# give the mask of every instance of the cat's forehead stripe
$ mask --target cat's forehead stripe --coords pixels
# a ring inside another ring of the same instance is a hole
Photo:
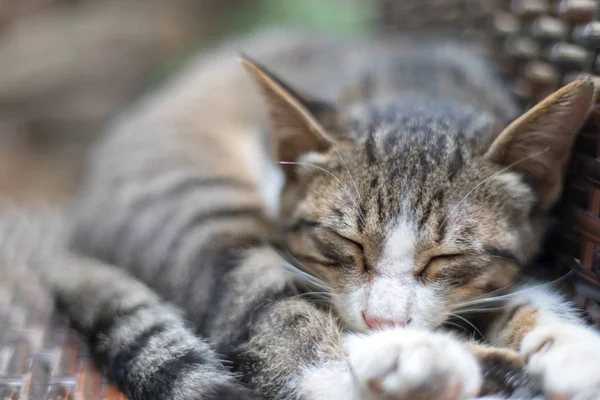
[[[411,270],[413,267],[414,251],[416,243],[416,226],[407,218],[401,215],[397,220],[387,237],[382,256],[378,264],[379,273],[386,274],[394,273],[396,274]]]
[[[374,136],[372,132],[370,132],[365,143],[365,152],[367,156],[368,163],[371,165],[375,164],[377,160],[376,153],[376,149],[375,147],[376,145]]]

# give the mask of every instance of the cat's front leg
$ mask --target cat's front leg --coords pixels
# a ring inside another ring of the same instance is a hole
[[[502,344],[519,351],[524,359],[527,372],[538,380],[546,396],[551,399],[570,400],[600,400],[600,374],[598,370],[600,363],[600,333],[584,325],[571,305],[556,293],[541,285],[535,286],[530,285],[521,287],[513,294],[506,310],[506,316],[497,322],[492,331],[492,339],[498,344]]]
[[[349,363],[330,363],[307,371],[302,386],[312,399],[363,399],[368,400],[391,399],[395,400],[424,399],[456,400],[474,397],[479,391],[481,383],[480,369],[475,358],[464,345],[454,338],[446,334],[420,330],[396,328],[364,335],[347,335],[344,340]]]

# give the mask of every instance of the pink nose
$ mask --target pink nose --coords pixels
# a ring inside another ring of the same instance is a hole
[[[412,322],[412,318],[408,318],[403,320],[395,320],[383,319],[372,317],[367,314],[363,312],[363,317],[366,323],[370,329],[382,329],[392,327],[402,327],[406,326]]]

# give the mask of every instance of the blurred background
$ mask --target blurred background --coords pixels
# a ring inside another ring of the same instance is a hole
[[[106,123],[143,93],[165,82],[183,66],[188,58],[225,37],[273,25],[302,25],[349,35],[362,35],[373,29],[379,19],[380,12],[375,1],[359,0],[0,0],[0,206],[9,203],[38,203],[58,202],[70,198],[76,189],[81,176],[83,158],[89,146],[98,137]]]

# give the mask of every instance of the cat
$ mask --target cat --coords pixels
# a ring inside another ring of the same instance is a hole
[[[109,373],[130,398],[220,399],[461,399],[490,394],[530,398],[537,394],[577,399],[598,399],[600,384],[594,365],[600,357],[600,335],[585,325],[571,305],[545,284],[528,282],[518,274],[538,253],[550,209],[558,199],[571,145],[594,100],[594,85],[586,79],[566,86],[517,119],[519,109],[485,60],[472,49],[449,43],[417,43],[405,38],[345,40],[304,32],[270,32],[234,42],[201,57],[174,82],[122,115],[90,155],[85,181],[67,235],[74,267],[99,262],[100,268],[86,267],[82,285],[75,279],[56,288],[60,305],[84,334]],[[448,331],[452,317],[471,322],[486,339],[479,342]],[[182,316],[154,292],[184,311]],[[142,284],[111,265],[125,269]],[[281,165],[281,172],[270,163],[273,158]]]

